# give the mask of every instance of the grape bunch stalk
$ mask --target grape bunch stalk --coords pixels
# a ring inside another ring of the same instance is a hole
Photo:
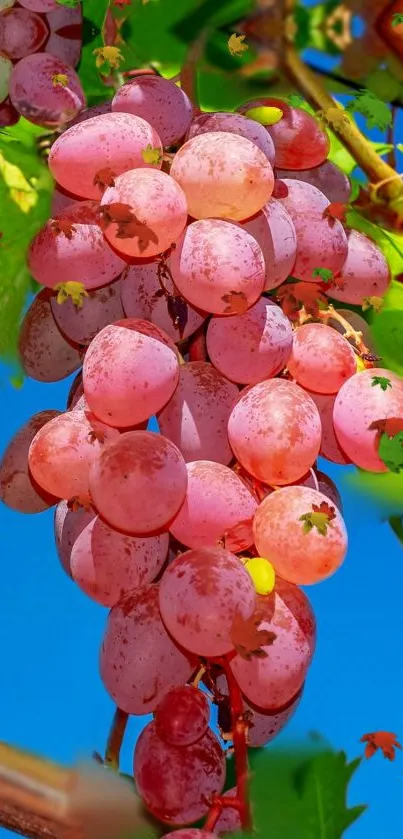
[[[392,278],[383,254],[369,238],[347,227],[334,209],[349,201],[350,181],[329,159],[329,138],[322,124],[303,109],[272,98],[243,103],[235,113],[200,111],[176,82],[150,73],[133,78],[119,88],[111,102],[84,110],[62,130],[50,150],[48,164],[55,181],[52,216],[32,241],[28,255],[29,270],[42,286],[20,325],[19,354],[26,375],[40,382],[55,382],[76,373],[64,412],[47,409],[35,414],[10,442],[0,465],[1,499],[20,513],[37,513],[53,507],[57,553],[65,572],[88,597],[109,609],[100,655],[100,678],[117,708],[103,763],[116,771],[128,716],[153,714],[136,743],[132,765],[136,789],[148,811],[179,839],[211,839],[254,824],[249,792],[248,749],[266,745],[282,730],[299,706],[315,649],[315,616],[303,588],[329,578],[344,562],[348,545],[340,495],[332,480],[318,468],[317,457],[375,472],[386,472],[381,437],[403,431],[403,378],[379,366],[365,320],[347,305],[362,306],[385,295]],[[236,784],[228,789],[228,764],[234,764]],[[218,734],[211,726],[211,706],[218,711]]]

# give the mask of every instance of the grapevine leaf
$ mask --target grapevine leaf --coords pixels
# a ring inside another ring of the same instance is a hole
[[[312,510],[300,516],[299,521],[304,522],[303,531],[306,534],[310,532],[315,526],[320,535],[326,536],[328,528],[335,517],[336,513],[334,508],[326,502],[321,502],[321,505],[312,504]]]
[[[227,304],[224,310],[224,314],[237,314],[242,315],[248,308],[248,302],[245,293],[242,291],[235,291],[233,290],[226,294],[221,297],[222,301]]]
[[[115,172],[109,167],[104,167],[96,172],[93,181],[93,186],[99,186],[102,192],[107,187],[115,187],[115,179],[117,176]]]
[[[286,100],[288,104],[292,107],[299,108],[303,105],[305,100],[304,101],[303,97],[298,94],[293,93],[288,96]]]
[[[402,545],[403,547],[403,516],[392,516],[388,519],[390,526]]]
[[[133,212],[131,206],[119,202],[115,202],[110,204],[101,206],[100,211],[100,225],[104,230],[110,223],[117,223],[117,228],[116,237],[121,239],[134,238],[138,238],[140,252],[143,252],[151,242],[158,244],[158,238],[154,232],[145,224],[140,221]]]
[[[230,632],[230,637],[235,649],[242,658],[249,661],[254,657],[260,658],[267,657],[267,652],[262,648],[272,645],[277,637],[274,632],[259,628],[263,619],[263,614],[257,609],[249,619],[245,619],[240,612],[236,612],[233,621]]]
[[[149,143],[142,151],[142,157],[144,162],[151,165],[158,165],[161,161],[163,154],[159,148],[153,148]]]
[[[394,13],[392,19],[391,23],[393,27],[395,27],[403,24],[403,13]]]
[[[320,306],[327,306],[328,302],[318,283],[290,282],[292,283],[286,283],[276,289],[276,297],[279,300],[285,314],[292,320],[297,320],[299,311],[303,306],[307,313],[313,317],[317,317]]]
[[[403,468],[403,431],[400,431],[391,438],[385,433],[382,434],[379,441],[378,452],[380,458],[391,472],[399,473]]]
[[[115,46],[105,46],[94,49],[92,54],[96,56],[96,66],[98,69],[106,65],[109,71],[112,69],[118,69],[124,58],[119,48]]]
[[[392,383],[391,382],[388,378],[381,376],[372,376],[372,387],[379,385],[383,391],[386,391],[388,387],[392,387]]]
[[[365,750],[365,756],[368,760],[376,753],[378,749],[381,749],[383,756],[391,761],[395,760],[396,752],[395,753],[396,748],[403,749],[399,742],[398,743],[395,733],[380,731],[366,734],[361,737],[360,742],[364,742],[367,744]]]
[[[391,112],[387,104],[381,100],[374,94],[370,91],[366,89],[361,89],[351,101],[346,106],[346,110],[356,112],[362,114],[366,119],[368,129],[378,128],[382,131],[386,130],[392,121]]]
[[[54,74],[52,77],[52,82],[54,87],[61,86],[61,87],[65,87],[68,85],[69,81],[68,77],[66,74],[60,73],[58,74]]]
[[[57,297],[57,303],[62,304],[70,298],[75,306],[79,309],[83,307],[84,302],[84,298],[89,296],[82,283],[74,281],[68,281],[70,282],[60,283],[54,286],[54,290],[58,292]]]
[[[369,426],[369,430],[376,430],[379,435],[379,439],[382,434],[386,434],[390,438],[399,433],[403,430],[403,418],[393,417],[382,419],[373,421]]]
[[[50,219],[49,226],[51,231],[55,237],[60,235],[64,235],[68,240],[72,240],[74,232],[77,230],[74,224],[71,220],[62,218]]]
[[[244,43],[245,39],[245,35],[238,35],[234,32],[230,37],[228,41],[228,47],[229,51],[232,56],[242,56],[244,52],[248,51],[248,44]]]
[[[81,4],[81,0],[56,0],[56,3],[59,5],[70,8],[76,8]]]
[[[346,221],[346,213],[348,208],[347,205],[341,202],[332,202],[324,211],[324,216],[329,218],[334,225],[334,220],[338,220],[343,223]]]
[[[319,277],[322,281],[322,282],[326,283],[330,282],[334,280],[334,274],[332,270],[324,268],[314,268],[312,274],[313,278]]]
[[[365,297],[363,300],[362,309],[364,312],[372,307],[376,313],[380,313],[382,311],[384,304],[383,298],[376,296],[369,297]]]

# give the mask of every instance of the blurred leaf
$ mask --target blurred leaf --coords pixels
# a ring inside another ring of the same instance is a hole
[[[403,547],[403,516],[391,516],[388,520],[391,527],[393,531],[399,540]]]
[[[206,0],[189,12],[189,1],[186,5],[187,8],[184,16],[176,22],[172,28],[173,33],[185,44],[189,44],[194,41],[203,29],[207,27],[216,29],[223,27],[248,15],[252,10],[254,5],[253,0],[221,0],[218,4],[216,0]]]

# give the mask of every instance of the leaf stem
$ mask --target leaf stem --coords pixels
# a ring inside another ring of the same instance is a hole
[[[105,764],[116,771],[119,771],[120,752],[127,725],[129,715],[117,707],[113,719],[108,738],[105,754]]]

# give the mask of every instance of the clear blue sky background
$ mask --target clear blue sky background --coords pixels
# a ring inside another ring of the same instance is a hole
[[[98,656],[107,610],[92,602],[66,577],[59,564],[53,540],[53,511],[30,517],[17,514],[0,505],[1,604],[0,609],[1,678],[0,701],[0,739],[68,763],[97,749],[102,753],[114,708],[98,676]],[[387,524],[382,524],[367,500],[352,493],[342,478],[345,469],[325,463],[320,467],[335,479],[342,493],[350,543],[346,563],[333,578],[308,590],[317,617],[318,644],[301,705],[282,738],[304,738],[310,730],[319,731],[335,749],[344,749],[352,759],[363,751],[359,740],[363,733],[381,729],[395,732],[403,740],[403,705],[402,698],[403,642],[402,598],[403,580],[403,551]],[[403,753],[398,752],[396,762],[390,763],[378,754],[359,768],[350,787],[349,804],[369,803],[369,810],[347,831],[350,839],[397,839],[403,835]],[[46,408],[63,409],[71,380],[49,386],[27,380],[19,392],[7,383],[7,370],[0,368],[0,447],[2,451],[13,434],[33,414]],[[144,720],[131,720],[123,751],[123,770],[131,771],[133,745]],[[0,830],[1,836],[12,835]]]

